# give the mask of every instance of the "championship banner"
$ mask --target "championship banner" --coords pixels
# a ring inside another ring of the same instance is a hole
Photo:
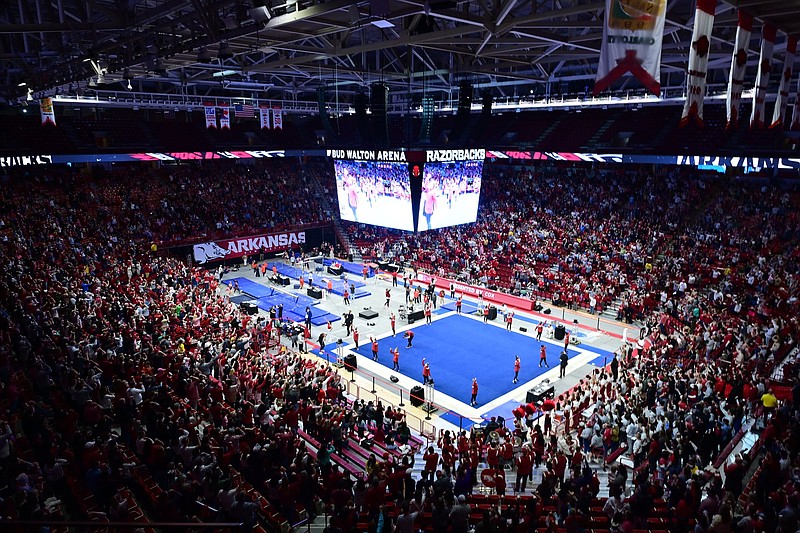
[[[692,37],[692,43],[689,55],[689,67],[687,77],[687,95],[680,124],[683,128],[693,117],[702,128],[703,122],[703,105],[706,92],[706,83],[707,67],[709,59],[710,40],[714,22],[717,0],[698,0],[696,9],[694,27]]]
[[[769,128],[782,128],[785,120],[785,114],[789,96],[789,92],[797,44],[797,36],[789,36],[787,39],[787,45],[783,67],[779,84],[778,95],[776,99],[772,122]]]
[[[273,122],[275,130],[282,130],[282,111],[280,107],[273,107]]]
[[[667,0],[606,0],[606,21],[604,25],[602,45],[597,76],[593,92],[595,96],[605,90],[616,80],[629,72],[643,83],[646,89],[656,95],[660,95],[660,66],[666,5]]]
[[[221,107],[220,128],[221,130],[230,129],[230,120],[229,107],[225,106],[226,107]]]
[[[45,97],[40,100],[40,110],[42,125],[49,123],[56,127],[56,121],[51,97]]]
[[[270,118],[270,109],[267,107],[260,107],[259,111],[260,115],[260,129],[271,129]]]
[[[752,31],[753,16],[739,9],[738,16],[738,24],[733,53],[726,100],[727,108],[727,129],[732,129],[738,127],[739,117],[738,113],[743,89],[743,85],[747,60],[747,51]]]
[[[750,122],[751,128],[763,128],[764,124],[764,116],[765,100],[771,69],[772,71],[771,63],[776,33],[776,29],[773,25],[766,24],[764,27],[759,59],[757,75],[755,85]]]
[[[258,235],[243,238],[212,241],[193,245],[193,252],[194,260],[200,264],[227,259],[234,259],[263,252],[267,253],[295,248],[306,243],[306,231],[288,231],[279,233]]]
[[[206,125],[207,129],[216,129],[217,125],[216,108],[212,105],[207,105],[204,107],[205,111],[205,117]]]

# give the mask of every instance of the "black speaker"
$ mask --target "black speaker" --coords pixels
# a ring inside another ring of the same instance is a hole
[[[546,309],[542,312],[547,315],[551,314],[551,309],[549,308]]]
[[[333,140],[336,138],[336,133],[332,127],[326,105],[326,87],[323,85],[317,88],[317,96],[319,112],[319,116],[327,137]]]
[[[388,94],[388,86],[383,83],[372,83],[371,88],[370,108],[372,119],[372,129],[374,141],[377,146],[384,147],[388,145],[388,119],[387,112]]]
[[[496,307],[492,306],[493,307],[489,307],[488,316],[488,320],[495,320],[497,317],[498,311]]]
[[[344,356],[344,364],[345,370],[350,371],[354,371],[358,369],[357,359],[355,354],[349,354]]]
[[[410,402],[412,406],[419,407],[424,404],[425,400],[424,388],[421,386],[414,386],[410,391]]]
[[[432,95],[425,95],[422,99],[422,123],[419,138],[419,143],[430,143],[431,139],[432,125],[434,117],[435,102]]]
[[[521,327],[518,329],[522,332],[527,332],[527,328],[525,327]]]
[[[371,137],[367,112],[367,108],[369,104],[369,97],[359,89],[359,92],[355,95],[354,104],[357,128],[356,132],[357,134],[356,139],[361,142],[366,143]]]

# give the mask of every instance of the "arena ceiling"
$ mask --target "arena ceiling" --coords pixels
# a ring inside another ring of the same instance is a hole
[[[293,102],[316,102],[318,88],[323,86],[331,105],[351,102],[354,94],[379,81],[389,85],[392,102],[418,102],[423,94],[430,94],[439,102],[453,99],[462,80],[479,90],[490,88],[497,99],[520,95],[575,94],[592,88],[602,36],[604,0],[477,0],[473,1],[387,0],[0,0],[0,96],[8,101],[57,94],[147,94],[238,97],[282,101],[288,110]],[[747,0],[718,2],[709,62],[709,91],[724,91],[727,81],[739,6],[757,17],[749,52],[750,65],[757,64],[762,22],[770,22],[780,29],[773,61],[783,61],[786,33],[800,33],[800,0]],[[683,94],[695,4],[693,0],[668,0],[662,63],[662,84],[667,94]],[[618,91],[638,90],[637,81],[627,77],[613,88]],[[754,79],[755,67],[747,72]]]

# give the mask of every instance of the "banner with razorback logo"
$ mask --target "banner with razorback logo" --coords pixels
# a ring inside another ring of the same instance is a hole
[[[220,127],[221,130],[230,129],[230,114],[229,107],[223,106],[222,108],[221,106]]]
[[[769,128],[780,128],[784,125],[785,114],[789,96],[789,88],[791,80],[797,44],[797,36],[789,36],[787,40],[787,45],[783,67],[779,84],[778,94],[776,99],[772,122]]]
[[[771,64],[776,34],[776,29],[773,25],[766,24],[764,27],[755,86],[750,122],[751,128],[763,128],[764,124],[764,114],[766,93],[772,68]]]
[[[606,0],[606,19],[603,32],[603,38],[597,75],[594,90],[595,95],[605,90],[615,81],[628,73],[639,79],[646,89],[656,95],[660,95],[660,66],[666,6],[667,0]]]
[[[217,127],[216,106],[211,105],[204,106],[205,113],[205,117],[206,125],[207,129],[216,129]]]
[[[263,252],[267,253],[295,248],[306,243],[306,231],[289,231],[279,233],[259,235],[242,238],[211,241],[193,245],[193,257],[200,264],[227,259],[232,259]]]
[[[706,83],[707,69],[709,58],[710,40],[714,22],[717,0],[698,0],[696,10],[691,49],[689,55],[689,68],[687,78],[687,94],[681,121],[681,126],[685,126],[693,117],[702,127],[703,121],[703,105],[706,92]]]
[[[743,85],[746,68],[747,58],[747,51],[752,31],[752,27],[753,17],[740,9],[738,15],[738,23],[734,49],[732,56],[732,60],[726,99],[727,111],[727,129],[731,129],[738,126],[739,118],[739,110],[743,89]]]

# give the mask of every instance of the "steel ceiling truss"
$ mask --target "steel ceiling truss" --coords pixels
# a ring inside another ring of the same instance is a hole
[[[594,79],[602,36],[605,0],[487,0],[471,1],[391,0],[388,14],[371,11],[379,4],[364,0],[49,0],[9,0],[0,9],[0,96],[10,100],[26,94],[25,83],[37,96],[57,93],[81,96],[96,91],[123,91],[130,80],[133,91],[191,96],[314,101],[317,88],[323,84],[338,102],[348,103],[356,93],[381,80],[389,86],[392,103],[416,104],[426,92],[439,101],[450,100],[460,80],[495,89],[495,95],[524,94],[570,94],[583,91]],[[788,31],[800,31],[797,0],[748,0],[719,4],[712,40],[708,77],[710,89],[725,89],[737,20],[734,3]],[[662,86],[673,91],[684,87],[694,12],[693,0],[669,0],[662,58]],[[751,65],[756,63],[760,25],[756,25],[749,53]],[[781,61],[784,47],[780,37],[775,61]],[[230,54],[219,54],[221,42],[230,47]]]

